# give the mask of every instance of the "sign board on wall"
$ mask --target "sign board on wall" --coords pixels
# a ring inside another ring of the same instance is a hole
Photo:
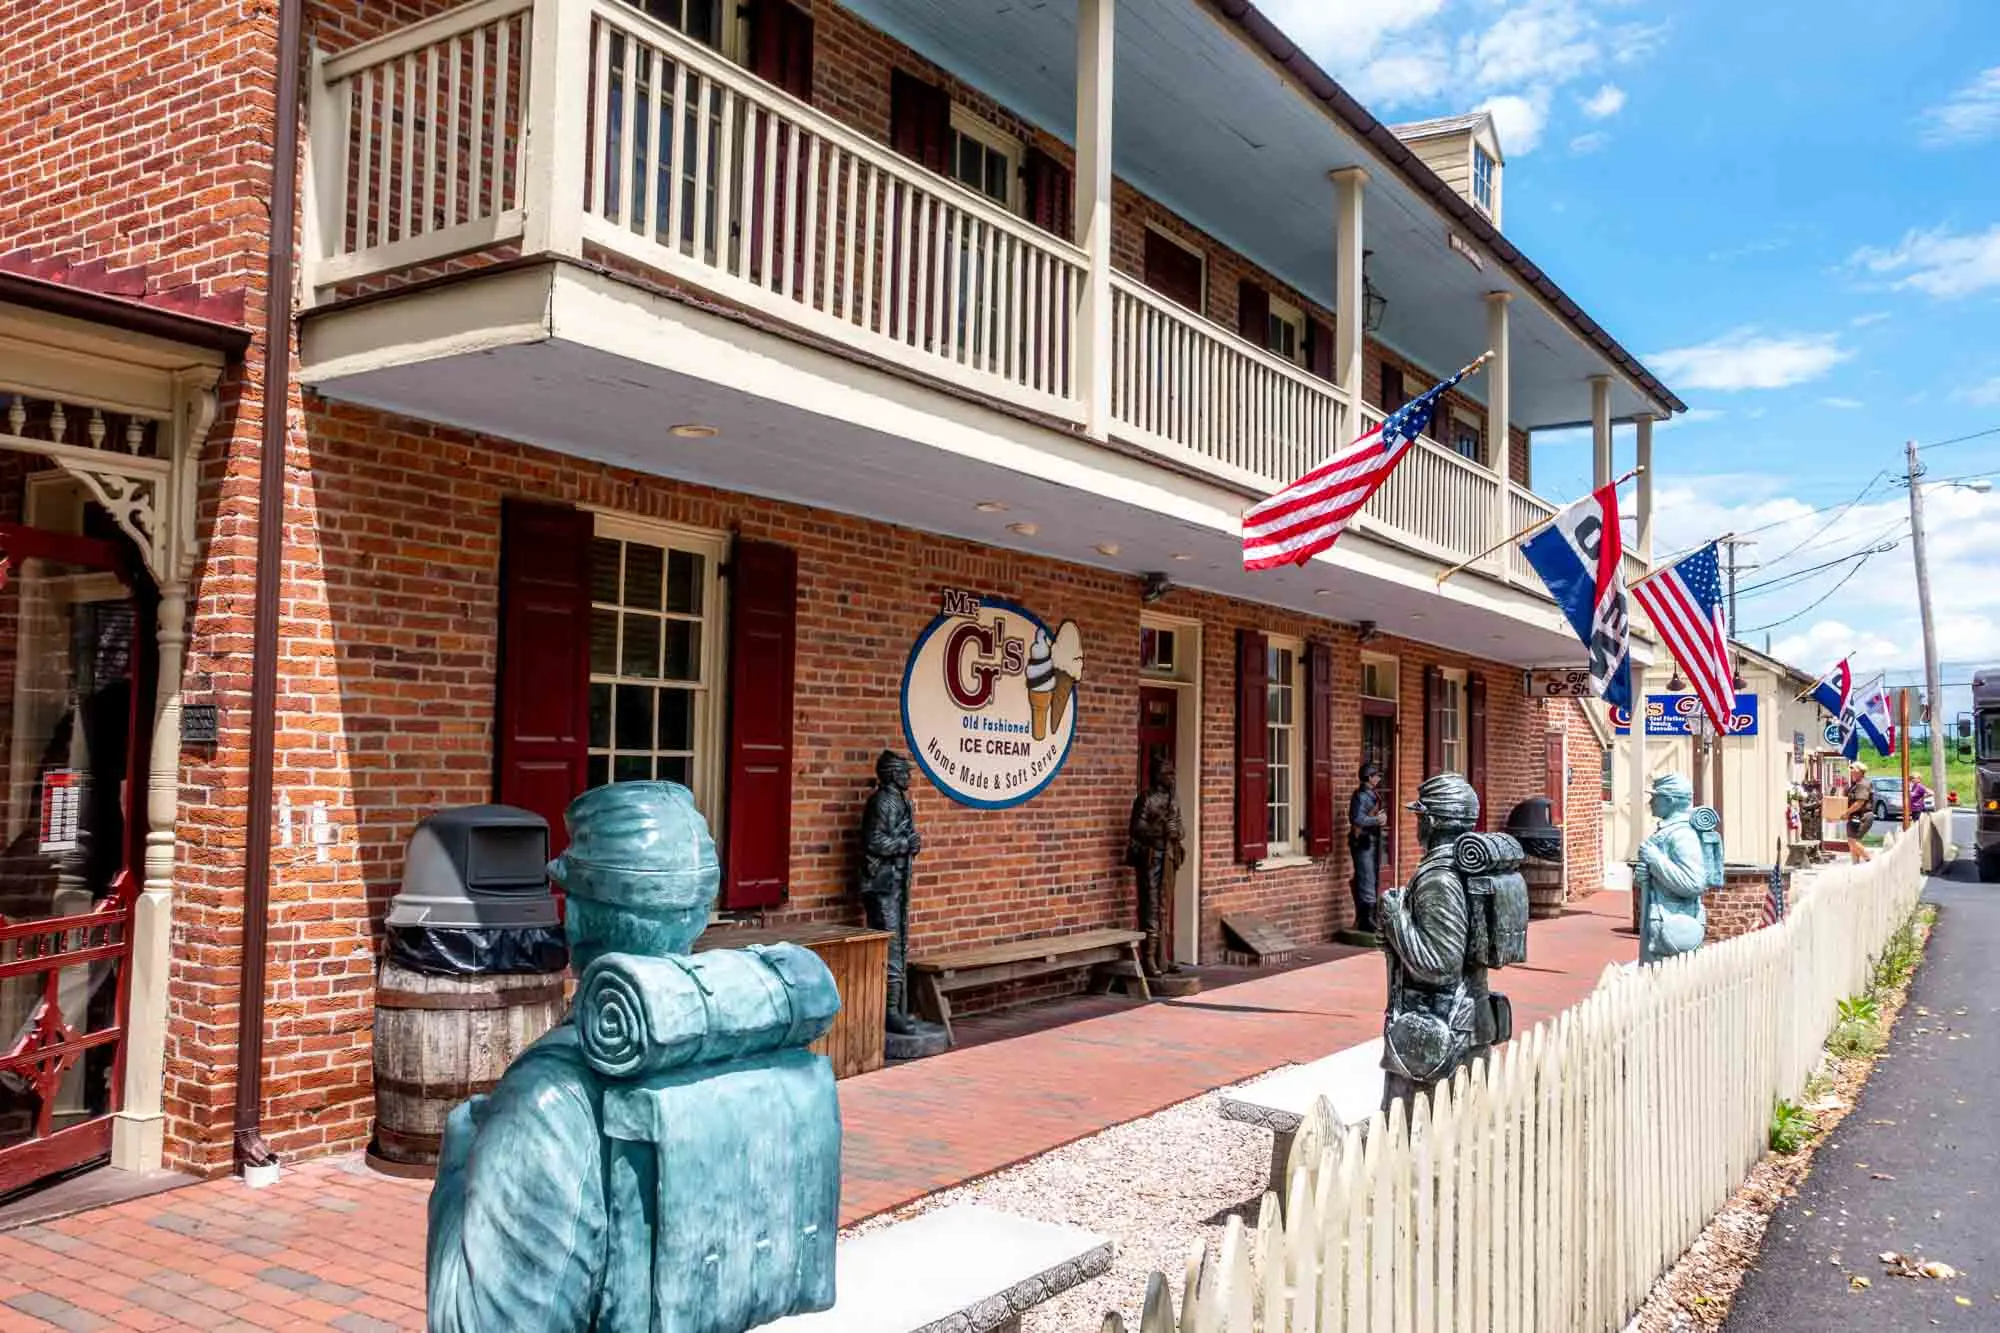
[[[1585,668],[1570,669],[1537,669],[1527,673],[1529,698],[1585,698],[1594,696],[1589,669]]]
[[[44,776],[41,796],[39,850],[44,853],[73,851],[77,844],[81,794],[76,771],[67,769],[52,769]]]
[[[1706,717],[1697,698],[1691,694],[1653,694],[1647,696],[1646,735],[1651,736],[1687,736],[1695,733],[1697,719]],[[1753,693],[1740,693],[1735,696],[1735,714],[1731,731],[1732,736],[1757,735],[1759,728],[1759,696]],[[1613,708],[1609,710],[1615,733],[1626,736],[1630,730],[1630,710]]]
[[[909,656],[902,688],[903,723],[912,758],[936,787],[962,804],[987,809],[1007,808],[1030,800],[1052,781],[1067,759],[1078,729],[1078,690],[1084,675],[1080,630],[1069,620],[1053,628],[1025,607],[994,597],[947,588],[940,613],[918,637]]]

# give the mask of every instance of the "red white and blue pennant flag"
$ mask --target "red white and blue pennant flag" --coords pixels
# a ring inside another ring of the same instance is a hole
[[[1250,571],[1305,564],[1317,554],[1330,548],[1427,427],[1443,394],[1485,363],[1490,352],[1395,411],[1379,425],[1336,453],[1329,461],[1247,511],[1243,518],[1244,567]]]
[[[1896,729],[1891,719],[1886,693],[1880,674],[1867,686],[1856,688],[1849,658],[1843,658],[1814,684],[1808,695],[1836,720],[1827,737],[1848,760],[1858,758],[1860,741],[1865,738],[1886,758],[1895,753]]]
[[[1664,640],[1719,735],[1730,733],[1735,715],[1735,691],[1722,605],[1720,566],[1714,541],[1633,585],[1632,594]]]
[[[1542,579],[1587,650],[1593,692],[1615,708],[1632,709],[1627,592],[1623,575],[1623,549],[1615,481],[1559,511],[1539,533],[1520,545],[1523,554]]]

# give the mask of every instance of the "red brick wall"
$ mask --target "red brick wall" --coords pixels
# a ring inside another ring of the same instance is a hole
[[[1730,867],[1725,870],[1724,887],[1709,892],[1704,899],[1707,922],[1706,941],[1712,943],[1732,938],[1762,928],[1764,907],[1768,889],[1768,867]],[[1791,873],[1785,871],[1787,898],[1789,903]]]

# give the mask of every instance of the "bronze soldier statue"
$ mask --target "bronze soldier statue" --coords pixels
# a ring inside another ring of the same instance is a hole
[[[1416,812],[1423,856],[1408,889],[1390,888],[1381,895],[1376,921],[1390,965],[1384,1034],[1385,1110],[1397,1097],[1408,1099],[1451,1077],[1458,1067],[1484,1058],[1494,1045],[1511,1037],[1511,1008],[1504,996],[1489,992],[1488,968],[1525,960],[1527,892],[1519,873],[1520,845],[1505,835],[1471,833],[1478,821],[1479,796],[1462,775],[1446,772],[1426,779],[1408,808]]]
[[[909,1013],[906,985],[908,914],[913,859],[922,849],[909,792],[910,764],[903,756],[884,750],[875,764],[877,787],[868,799],[862,822],[863,864],[860,893],[868,926],[891,934],[887,968],[887,997],[885,1027],[887,1033],[908,1036],[917,1030]]]
[[[1128,823],[1127,863],[1136,871],[1138,926],[1146,934],[1140,963],[1148,979],[1181,970],[1169,960],[1165,933],[1166,891],[1172,884],[1185,857],[1183,824],[1175,795],[1175,771],[1171,761],[1158,756],[1152,763],[1149,786],[1135,798]]]

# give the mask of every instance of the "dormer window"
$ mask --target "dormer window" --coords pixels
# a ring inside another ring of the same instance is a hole
[[[1495,161],[1482,145],[1475,142],[1473,146],[1473,200],[1481,210],[1490,216],[1493,211],[1493,194]]]

